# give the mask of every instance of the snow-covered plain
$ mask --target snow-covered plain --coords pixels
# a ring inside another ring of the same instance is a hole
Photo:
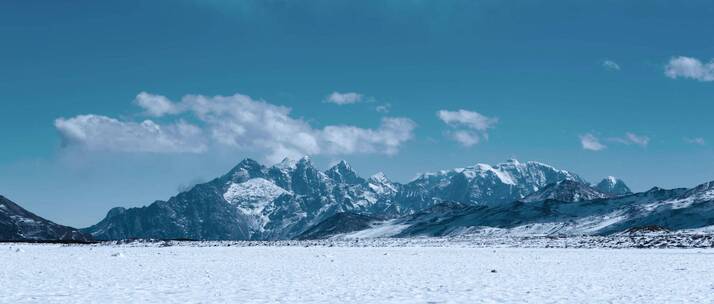
[[[714,249],[608,249],[482,248],[453,246],[387,247],[253,246],[209,243],[204,246],[71,245],[0,244],[0,302],[5,303],[523,303],[711,303],[714,299]]]

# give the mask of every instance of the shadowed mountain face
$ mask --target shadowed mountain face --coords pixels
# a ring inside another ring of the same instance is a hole
[[[348,212],[341,212],[330,217],[318,224],[310,228],[298,236],[297,239],[319,239],[329,237],[335,235],[364,230],[370,228],[372,223],[379,220],[378,218],[366,215]]]
[[[623,181],[610,177],[593,186],[574,174],[535,162],[521,163],[514,160],[493,166],[481,164],[469,167],[423,174],[408,184],[393,183],[381,173],[366,179],[360,177],[344,161],[323,172],[315,168],[307,157],[297,161],[286,160],[272,167],[266,167],[252,160],[245,160],[225,175],[205,184],[201,184],[166,201],[158,201],[144,208],[113,208],[103,221],[84,230],[99,239],[144,238],[228,239],[235,240],[267,240],[301,238],[352,237],[384,237],[439,236],[478,233],[513,235],[551,235],[612,234],[639,227],[660,227],[666,230],[694,229],[714,225],[714,187],[710,182],[691,189],[654,189],[633,195]]]
[[[438,222],[423,222],[417,223],[402,231],[400,236],[426,235],[447,235],[451,233],[463,233],[485,231],[493,233],[551,235],[555,234],[574,235],[604,235],[621,232],[634,227],[657,226],[671,230],[692,229],[714,225],[714,190],[703,190],[700,186],[689,190],[683,189],[666,190],[654,189],[646,192],[611,198],[600,198],[575,202],[567,202],[549,199],[531,202],[516,202],[493,207],[469,207],[462,210],[456,215]]]
[[[529,195],[522,199],[522,201],[527,202],[550,200],[554,200],[566,202],[577,202],[585,200],[590,200],[614,196],[614,194],[600,191],[583,182],[571,180],[565,180],[547,185],[538,191]]]
[[[359,234],[375,237],[389,237],[440,236],[468,234],[503,235],[606,235],[616,233],[633,231],[639,227],[657,227],[662,231],[696,229],[714,225],[714,182],[706,183],[691,189],[678,189],[668,190],[656,188],[640,193],[616,196],[603,194],[586,184],[572,181],[563,181],[546,187],[522,200],[495,205],[480,205],[442,204],[415,214],[405,216],[392,220],[372,223],[370,228],[374,233],[367,231]],[[350,234],[341,234],[314,233],[323,237],[350,237]],[[388,231],[388,235],[380,235],[378,231]],[[337,232],[340,228],[331,228]]]
[[[0,240],[7,241],[88,241],[92,240],[91,236],[83,233],[76,229],[56,224],[38,216],[26,210],[3,196],[0,196]]]
[[[101,222],[83,230],[100,239],[147,238],[228,239],[233,240],[266,240],[295,238],[310,228],[336,214],[347,212],[371,216],[393,218],[413,214],[446,201],[455,202],[470,206],[483,205],[499,205],[521,199],[547,185],[567,179],[584,182],[578,175],[536,162],[521,163],[514,160],[493,166],[483,164],[434,173],[423,174],[409,184],[394,183],[380,173],[366,179],[362,178],[344,161],[323,172],[314,167],[308,157],[295,161],[287,159],[271,167],[266,167],[251,159],[244,160],[225,175],[207,183],[201,184],[166,201],[158,201],[146,207],[125,209],[113,208]]]

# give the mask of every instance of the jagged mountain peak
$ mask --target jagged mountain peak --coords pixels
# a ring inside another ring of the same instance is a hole
[[[312,161],[310,156],[305,155],[298,160],[298,164],[308,165],[312,166]]]
[[[229,181],[236,182],[240,182],[256,177],[261,177],[265,175],[265,168],[262,164],[250,158],[247,158],[243,160],[220,179],[221,182],[225,182]]]
[[[388,178],[386,176],[383,172],[378,172],[370,177],[368,180],[368,187],[375,193],[379,195],[393,195],[397,193],[400,186],[402,185],[394,183]]]
[[[253,159],[249,158],[246,158],[241,161],[241,163],[240,161],[236,167],[243,168],[251,168],[258,167],[262,166],[259,162]]]
[[[335,164],[326,171],[345,172],[353,171],[352,167],[351,167],[347,161],[343,160],[342,160]]]
[[[276,169],[282,171],[294,171],[300,168],[310,168],[315,166],[309,156],[304,156],[298,159],[286,157],[280,162],[272,166],[271,169]]]
[[[287,170],[294,169],[297,165],[298,161],[295,160],[287,157],[282,160],[282,161],[278,163],[273,166],[274,168],[283,169],[289,169]]]
[[[620,179],[613,176],[608,176],[598,183],[595,188],[602,192],[617,195],[624,195],[632,193],[629,187],[625,184],[623,180]]]
[[[609,197],[612,195],[600,191],[583,182],[571,179],[567,179],[547,185],[538,191],[525,197],[522,201],[527,202],[531,202],[549,200],[556,200],[566,202],[577,202],[585,200],[590,200]]]
[[[324,173],[336,182],[340,183],[353,184],[357,184],[364,183],[364,179],[358,176],[358,175],[351,167],[346,161],[342,160]]]
[[[301,158],[297,163],[296,167],[295,168],[295,172],[310,172],[310,174],[320,174],[324,175],[324,173],[317,168],[314,164],[308,156]]]
[[[351,170],[351,167],[349,163],[345,160],[340,160],[335,166],[346,169]]]
[[[391,181],[386,175],[385,173],[380,171],[380,172],[374,174],[368,179],[371,181],[382,183],[390,183]]]

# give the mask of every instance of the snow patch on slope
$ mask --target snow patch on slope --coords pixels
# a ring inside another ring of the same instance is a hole
[[[398,234],[411,225],[397,224],[397,220],[389,220],[389,221],[373,223],[371,228],[354,232],[349,233],[335,236],[335,238],[353,239],[364,238],[386,238],[394,236]]]
[[[504,184],[515,185],[516,183],[510,173],[507,172],[498,168],[495,168],[487,164],[478,164],[472,167],[468,167],[463,170],[464,174],[471,179],[477,176],[484,178],[488,177],[489,173],[495,176]]]
[[[370,177],[368,185],[370,189],[379,195],[383,195],[396,193],[397,189],[393,183],[381,172],[380,172]]]
[[[257,215],[262,213],[265,207],[278,197],[289,192],[282,188],[276,185],[272,182],[262,178],[254,178],[241,183],[231,183],[227,190],[223,195],[224,199],[229,203],[233,204],[242,211],[247,214]]]

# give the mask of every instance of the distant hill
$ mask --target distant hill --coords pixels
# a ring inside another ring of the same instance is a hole
[[[36,215],[26,210],[3,196],[0,196],[0,241],[92,241],[91,235],[83,233],[76,229],[70,227],[59,225]]]

